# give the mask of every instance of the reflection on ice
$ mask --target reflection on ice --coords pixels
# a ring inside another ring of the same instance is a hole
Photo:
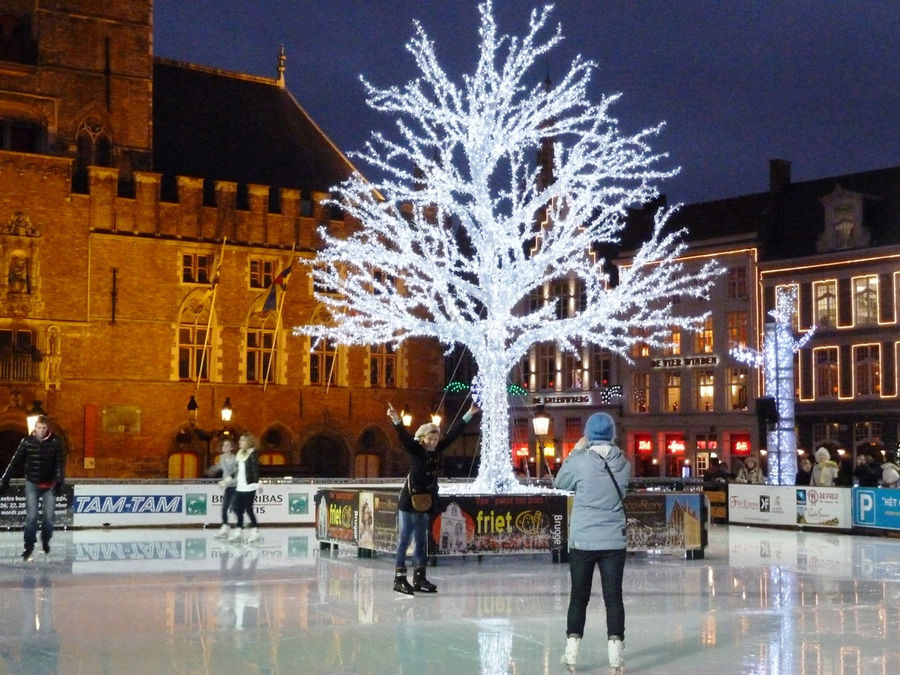
[[[312,528],[268,528],[259,546],[230,546],[213,538],[214,530],[93,530],[57,532],[50,555],[27,564],[20,560],[21,532],[0,533],[0,672],[127,672],[137,660],[146,672],[296,672],[299,663],[306,673],[539,674],[559,672],[569,585],[567,566],[551,563],[548,555],[442,559],[429,574],[440,587],[439,594],[398,600],[391,588],[391,557],[357,558],[353,549],[320,552]],[[625,576],[627,666],[631,673],[900,673],[900,542],[891,538],[736,527],[713,527],[705,559],[688,561],[675,556],[631,555]],[[602,599],[591,602],[581,657],[584,672],[605,672],[606,656]]]

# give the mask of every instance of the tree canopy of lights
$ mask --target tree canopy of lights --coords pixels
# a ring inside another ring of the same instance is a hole
[[[521,37],[498,34],[490,0],[480,3],[480,39],[474,71],[454,82],[442,69],[433,43],[418,22],[407,48],[419,68],[419,77],[403,86],[380,88],[363,79],[369,106],[394,118],[393,137],[375,132],[358,156],[385,176],[372,184],[357,173],[334,190],[335,199],[358,226],[348,233],[320,229],[324,245],[311,270],[317,287],[331,290],[317,295],[331,319],[315,326],[296,326],[295,334],[332,339],[344,344],[399,344],[410,338],[434,338],[450,349],[456,342],[468,348],[478,367],[472,393],[482,410],[479,472],[470,490],[487,493],[516,492],[509,441],[507,376],[533,344],[550,342],[571,353],[588,342],[624,355],[637,342],[663,347],[675,327],[696,331],[704,316],[676,316],[670,309],[674,297],[706,297],[716,265],[689,270],[677,259],[684,250],[683,232],[664,227],[670,212],[657,212],[652,231],[613,287],[593,246],[618,241],[628,208],[644,205],[658,195],[655,183],[674,173],[659,166],[666,155],[653,153],[648,143],[661,129],[662,124],[627,136],[609,113],[619,94],[590,102],[587,89],[597,65],[578,56],[558,82],[544,81],[545,55],[562,40],[561,27],[547,28],[551,7],[532,11],[527,32]],[[580,302],[559,313],[544,291],[562,279],[579,285]],[[551,180],[542,180],[537,156],[552,145]],[[527,301],[534,294],[546,300],[536,306]]]
[[[732,349],[732,354],[736,359],[755,367],[763,366],[765,393],[774,398],[778,417],[777,422],[766,431],[767,449],[767,483],[774,485],[794,485],[797,471],[797,446],[794,409],[794,353],[805,345],[815,332],[814,326],[798,339],[794,336],[793,321],[797,305],[797,286],[789,285],[776,289],[776,306],[769,314],[775,321],[766,323],[762,353],[743,347]]]

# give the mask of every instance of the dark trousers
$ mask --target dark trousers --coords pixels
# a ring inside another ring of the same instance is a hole
[[[222,525],[228,525],[228,512],[232,505],[236,488],[232,486],[233,487],[226,487],[224,490],[222,504]]]
[[[606,609],[607,636],[619,636],[624,641],[625,616],[622,589],[626,553],[626,549],[588,551],[576,549],[569,549],[569,561],[571,585],[570,598],[567,616],[567,635],[583,636],[586,617],[586,611],[591,595],[594,566],[599,567],[602,593]]]
[[[251,527],[257,527],[257,522],[253,508],[256,491],[238,491],[236,490],[232,499],[232,509],[235,513],[237,517],[237,524],[238,528],[243,528],[243,519],[245,512],[249,518]]]

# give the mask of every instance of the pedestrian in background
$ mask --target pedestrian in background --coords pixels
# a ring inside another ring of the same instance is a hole
[[[765,476],[755,457],[749,456],[744,460],[744,464],[738,472],[735,480],[739,483],[750,484],[761,484],[765,482]]]
[[[837,478],[838,468],[836,463],[831,458],[831,454],[826,447],[821,447],[816,450],[815,455],[816,463],[812,470],[810,485],[820,487],[829,487],[834,486]]]
[[[10,477],[24,467],[26,516],[24,530],[24,549],[22,555],[23,560],[31,562],[39,528],[44,553],[49,554],[54,523],[55,507],[55,496],[63,494],[65,483],[65,454],[61,440],[50,430],[47,418],[42,415],[37,417],[33,432],[21,441],[2,476],[2,491],[8,489]],[[38,523],[39,501],[41,518]]]
[[[555,487],[574,492],[569,528],[569,562],[571,589],[567,617],[566,643],[561,662],[570,672],[574,671],[586,621],[586,610],[591,596],[594,567],[599,567],[602,595],[605,605],[610,673],[621,674],[624,668],[625,615],[622,588],[627,545],[624,497],[631,475],[631,466],[615,442],[615,423],[607,413],[595,413],[588,418],[583,436],[563,463],[555,479]]]
[[[245,433],[240,436],[238,443],[239,448],[235,458],[235,468],[233,476],[235,483],[235,490],[232,500],[232,509],[237,517],[237,525],[229,535],[227,541],[234,543],[242,540],[245,513],[249,519],[250,525],[248,543],[254,543],[261,539],[258,529],[257,519],[254,512],[254,503],[259,487],[259,459],[256,450],[256,439],[249,433]]]
[[[812,467],[812,463],[808,457],[804,456],[800,461],[798,470],[795,479],[795,485],[809,485],[811,480]]]
[[[213,472],[223,476],[218,485],[223,489],[220,531],[214,536],[217,538],[225,538],[229,535],[230,529],[228,514],[231,508],[235,492],[236,457],[233,451],[233,442],[229,437],[221,442],[221,452]]]

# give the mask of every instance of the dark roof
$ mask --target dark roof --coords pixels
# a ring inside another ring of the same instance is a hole
[[[350,175],[354,169],[346,157],[336,148],[291,95],[274,80],[225,72],[157,58],[154,63],[153,102],[153,127],[154,171],[164,174],[164,185],[174,185],[174,176],[180,175],[236,182],[240,184],[250,183],[312,191],[326,191]]]
[[[762,259],[782,259],[811,256],[817,253],[816,242],[824,228],[824,207],[821,200],[839,188],[864,195],[863,225],[871,232],[871,247],[900,244],[900,166],[884,169],[787,184],[779,191],[750,194],[727,199],[683,205],[668,221],[669,229],[685,227],[688,242],[698,242],[732,235],[747,234],[756,236]],[[629,213],[628,223],[622,235],[621,251],[633,251],[649,238],[655,214],[661,203],[655,203]]]
[[[773,260],[809,256],[817,253],[816,242],[824,229],[824,207],[821,200],[839,188],[863,195],[863,225],[870,233],[872,247],[900,244],[900,166],[885,169],[838,176],[791,184],[776,195],[767,218],[765,228],[761,231],[763,259]]]

